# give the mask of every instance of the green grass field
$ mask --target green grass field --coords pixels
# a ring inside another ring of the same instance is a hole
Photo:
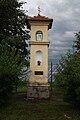
[[[80,120],[80,109],[78,108],[76,108],[67,103],[63,101],[62,96],[62,94],[60,90],[59,89],[55,89],[53,88],[52,94],[50,98],[51,99],[45,100],[27,100],[26,97],[26,93],[16,93],[12,99],[11,103],[7,106],[5,106],[1,108],[0,109],[0,120]],[[19,89],[21,90],[20,87]]]

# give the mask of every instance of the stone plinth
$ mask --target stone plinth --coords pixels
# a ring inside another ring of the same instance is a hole
[[[27,97],[28,99],[33,98],[41,99],[45,99],[49,98],[49,85],[35,85],[29,84],[27,87]]]

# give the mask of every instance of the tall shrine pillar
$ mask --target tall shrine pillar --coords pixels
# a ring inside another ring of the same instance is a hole
[[[52,25],[53,19],[51,19],[45,16],[41,16],[39,13],[38,16],[28,17],[27,22],[27,28],[30,29],[30,77],[28,86],[27,91],[27,97],[30,98],[48,98],[49,96],[49,92],[48,75],[48,48],[49,44],[48,39],[48,30],[51,29]]]

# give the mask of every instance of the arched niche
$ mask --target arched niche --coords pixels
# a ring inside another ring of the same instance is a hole
[[[37,31],[36,34],[36,40],[39,41],[43,40],[43,32],[41,31]]]
[[[42,51],[38,50],[37,52],[36,50],[35,57],[36,65],[39,66],[43,65],[42,64],[42,61],[43,55]]]

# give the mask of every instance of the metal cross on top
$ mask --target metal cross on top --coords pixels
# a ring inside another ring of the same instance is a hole
[[[40,11],[41,13],[40,7],[39,5],[38,8],[38,14],[40,17]]]

